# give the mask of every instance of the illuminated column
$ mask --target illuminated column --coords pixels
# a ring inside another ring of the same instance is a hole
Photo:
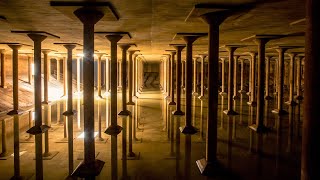
[[[174,76],[175,60],[176,51],[174,50],[175,51],[170,51],[171,53],[171,60],[170,65],[171,63],[170,74],[170,99],[171,99],[168,105],[176,105],[175,101],[174,100]]]
[[[32,76],[32,69],[33,69],[32,65],[33,67],[32,63],[33,65],[32,60],[32,56],[31,55],[27,55],[28,61],[28,66],[27,64],[28,68],[28,82],[31,86],[32,84],[33,79]]]
[[[274,95],[277,96],[278,94],[278,90],[277,86],[278,82],[278,74],[279,70],[278,66],[279,62],[278,64],[278,59],[275,59],[274,62]]]
[[[106,95],[109,96],[110,94],[110,59],[108,58],[106,58]]]
[[[60,82],[60,59],[58,58],[56,59],[57,63],[57,73],[56,71],[57,75],[56,78],[57,76],[57,81]]]
[[[63,57],[63,96],[66,96],[68,92],[67,91],[67,62],[66,57]]]
[[[307,0],[305,4],[306,6],[306,22],[305,33],[306,31],[305,40],[305,64],[304,62],[305,69],[304,73],[305,77],[304,86],[304,96],[303,115],[302,140],[301,144],[302,148],[301,153],[301,180],[312,180],[319,179],[320,175],[319,167],[320,157],[320,148],[318,139],[320,131],[320,116],[319,112],[320,102],[320,96],[319,92],[320,82],[318,78],[320,77],[320,70],[319,61],[320,57],[319,44],[320,40],[319,31],[320,33],[319,15],[318,17],[320,5],[319,1],[311,0]]]
[[[111,72],[110,80],[111,82],[111,123],[110,125],[105,132],[105,133],[110,135],[113,137],[115,137],[121,132],[122,128],[122,127],[117,124],[117,74],[118,76],[117,67],[117,42],[124,36],[120,35],[107,35],[106,37],[111,43],[111,68],[110,66]]]
[[[4,49],[0,49],[1,67],[1,83],[0,87],[3,88],[7,88],[6,83],[6,76],[5,61],[5,51]]]
[[[136,72],[137,57],[139,55],[135,54],[133,56],[133,92],[132,96],[135,98],[137,98],[136,92],[137,90],[137,73],[136,75],[137,71]]]
[[[304,57],[305,56],[298,56],[297,67],[297,76],[296,74],[297,79],[295,80],[297,80],[296,85],[297,83],[297,92],[296,99],[298,100],[302,100],[303,98],[301,92],[301,71],[302,69],[301,62]]]
[[[79,95],[81,90],[80,87],[80,76],[81,78],[80,73],[80,62],[81,58],[79,57],[77,57],[77,63],[76,61],[77,65],[77,92]]]
[[[117,61],[118,63],[118,91],[120,91],[122,87],[121,88],[122,84],[122,69],[121,65],[122,67],[121,61]]]
[[[126,84],[127,78],[127,50],[130,48],[131,44],[119,44],[119,46],[122,50],[122,59],[121,70],[122,76],[121,74],[122,80],[121,79],[122,85],[122,111],[117,115],[125,116],[129,116],[131,112],[127,110],[127,101],[126,103],[127,90]]]
[[[170,99],[171,95],[171,75],[172,77],[171,72],[172,74],[171,69],[171,55],[169,54],[163,54],[166,55],[167,59],[167,69],[168,67],[167,72],[167,76],[168,74],[167,79],[167,94],[166,98],[167,100]]]
[[[222,96],[228,95],[227,94],[225,91],[225,62],[226,58],[222,57],[223,58],[220,58],[222,66],[221,67],[221,74],[222,72],[221,77],[221,84],[222,82],[221,87],[221,92],[219,94]]]
[[[266,70],[266,74],[265,77],[266,75],[265,84],[266,84],[265,87],[266,87],[265,92],[265,100],[269,100],[272,99],[270,95],[269,94],[269,83],[270,67],[270,62],[272,58],[272,56],[266,56],[266,67],[265,72]]]
[[[234,68],[233,77],[234,75],[233,81],[234,79],[233,83],[234,83],[233,87],[234,89],[233,94],[233,98],[234,100],[239,99],[239,96],[237,95],[238,91],[237,81],[238,79],[237,73],[238,65],[238,61],[240,56],[234,56]]]
[[[7,113],[9,115],[14,115],[23,113],[21,111],[20,113],[19,106],[19,96],[18,98],[19,92],[18,94],[19,88],[18,72],[19,67],[18,60],[18,50],[23,46],[20,44],[8,44],[8,45],[12,50],[12,68],[13,92],[13,110]]]
[[[185,125],[184,127],[180,127],[180,131],[185,134],[194,134],[198,131],[193,127],[191,122],[192,114],[192,59],[193,61],[192,54],[192,45],[194,41],[203,36],[207,34],[202,33],[198,34],[191,34],[187,35],[183,33],[182,33],[181,37],[182,37],[186,44],[186,78],[185,76],[186,80],[185,104]]]
[[[284,91],[283,87],[284,81],[284,55],[285,51],[289,48],[284,48],[280,47],[276,49],[279,54],[278,65],[278,78],[279,78],[277,82],[278,93],[277,102],[277,109],[272,110],[272,113],[275,113],[281,115],[287,114],[288,113],[284,110],[283,109],[283,95]]]
[[[295,67],[295,58],[297,54],[295,53],[289,53],[290,59],[290,65],[289,70],[290,68],[289,81],[289,88],[290,86],[289,93],[289,101],[287,102],[286,103],[291,106],[294,106],[298,104],[294,101],[294,89],[295,85],[294,81],[295,73],[294,75]]]
[[[244,66],[245,68],[244,63],[245,59],[240,59],[241,64],[240,79],[240,83],[241,81],[240,86],[240,90],[238,92],[241,94],[247,93],[246,92],[244,89]]]
[[[205,98],[204,89],[204,82],[206,81],[204,81],[205,65],[204,60],[206,56],[207,55],[200,55],[201,61],[201,92],[199,97],[197,97],[201,100],[208,98],[206,96]]]
[[[34,92],[35,96],[34,97],[35,125],[28,130],[27,133],[34,135],[35,135],[35,147],[36,171],[36,179],[40,179],[39,180],[43,179],[43,167],[42,148],[43,150],[42,143],[42,133],[46,132],[49,128],[51,128],[46,125],[42,125],[42,88],[41,83],[42,85],[41,78],[41,42],[47,38],[47,36],[40,34],[28,34],[28,37],[33,40],[34,44]]]
[[[226,46],[226,48],[229,54],[229,64],[228,69],[229,67],[228,74],[228,101],[227,110],[222,111],[227,115],[236,115],[239,113],[236,113],[233,109],[233,94],[234,90],[233,86],[234,86],[234,66],[235,64],[234,51],[238,48],[242,46]]]
[[[182,69],[181,67],[182,71],[182,88],[184,91],[185,87],[185,62],[183,59],[182,64]]]
[[[134,79],[133,74],[133,62],[134,60],[132,59],[135,59],[136,55],[134,57],[134,53],[138,50],[132,50],[128,51],[129,53],[128,70],[129,68],[128,77],[128,100],[127,105],[134,105],[136,104],[132,101],[133,93],[134,89],[133,91],[134,84],[133,86]]]
[[[84,160],[76,169],[73,174],[73,176],[82,177],[84,176],[89,179],[94,179],[95,176],[99,175],[101,170],[104,165],[103,161],[95,159],[94,122],[94,26],[104,15],[101,11],[97,10],[94,6],[88,7],[84,6],[84,7],[78,9],[73,12],[83,24],[83,55],[84,53],[83,62],[83,92],[84,126],[84,134],[85,132],[84,141]]]
[[[256,90],[256,74],[255,76],[256,69],[255,71],[256,67],[256,53],[254,52],[250,52],[251,60],[251,82],[250,97],[250,101],[246,104],[253,106],[254,108],[257,104],[256,99],[256,93],[254,92],[256,92],[255,88]]]
[[[172,46],[176,49],[177,53],[176,71],[176,88],[177,96],[176,111],[172,112],[174,116],[175,115],[184,115],[184,112],[181,111],[181,78],[181,53],[185,46],[184,44],[171,44],[171,46]]]
[[[43,80],[44,84],[43,86],[44,91],[43,104],[49,104],[48,95],[48,87],[49,75],[49,71],[48,54],[52,51],[50,50],[44,49],[46,50],[42,50],[42,52],[44,56],[43,66],[44,81]]]
[[[104,54],[98,54],[97,67],[97,87],[98,97],[102,98],[101,89],[101,59],[103,55]]]
[[[194,96],[198,96],[197,87],[197,72],[198,74],[197,69],[197,59],[199,58],[193,58],[193,91],[192,95]]]

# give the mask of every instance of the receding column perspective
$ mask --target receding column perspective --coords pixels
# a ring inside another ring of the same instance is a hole
[[[128,70],[129,68],[128,77],[128,100],[127,105],[134,105],[136,104],[132,101],[132,97],[136,96],[135,95],[135,88],[134,84],[135,80],[134,71],[134,66],[133,64],[137,55],[134,55],[135,52],[139,52],[139,50],[129,50],[128,53],[129,51]]]
[[[221,92],[219,94],[222,96],[226,96],[227,94],[225,91],[225,63],[226,59],[225,57],[221,57],[220,59],[221,63]]]

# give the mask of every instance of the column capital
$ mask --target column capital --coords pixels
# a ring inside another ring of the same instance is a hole
[[[100,11],[90,7],[83,7],[78,9],[73,12],[76,17],[84,24],[96,24],[104,15],[104,13]]]
[[[127,51],[131,46],[136,46],[136,44],[130,43],[118,43],[118,45],[123,51]]]
[[[47,38],[47,36],[40,34],[31,33],[26,35],[35,42],[41,42]]]
[[[48,49],[42,49],[41,52],[46,55],[53,51],[54,50]]]
[[[170,53],[171,57],[175,55],[176,54],[176,50],[165,50],[165,51]]]
[[[0,54],[3,54],[7,51],[5,49],[0,49]]]
[[[171,46],[175,48],[177,52],[181,52],[186,46],[185,44],[169,44],[169,46]]]
[[[113,35],[106,35],[105,37],[112,43],[116,43],[120,40],[122,39],[123,35],[115,34]]]
[[[129,55],[134,55],[135,52],[140,52],[140,50],[128,50]],[[137,53],[136,56],[138,56]]]

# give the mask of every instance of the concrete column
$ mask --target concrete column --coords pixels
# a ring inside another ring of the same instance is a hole
[[[239,96],[237,95],[238,91],[237,81],[238,81],[237,71],[238,65],[238,61],[240,56],[234,56],[234,68],[233,77],[234,75],[233,81],[234,79],[233,84],[234,82],[233,89],[234,87],[233,91],[234,89],[233,94],[233,98],[234,100],[239,99]]]
[[[166,98],[168,101],[171,97],[171,87],[172,89],[171,85],[171,81],[172,73],[171,75],[172,71],[171,72],[172,66],[171,68],[172,64],[172,59],[170,54],[167,54],[167,65],[168,63],[167,68],[168,66],[167,75],[168,73],[167,80],[167,94]]]
[[[109,96],[110,94],[110,60],[108,57],[106,60],[106,95]]]
[[[289,53],[290,59],[290,65],[289,70],[290,68],[289,81],[289,88],[290,86],[289,93],[289,101],[285,103],[291,106],[293,106],[297,105],[297,104],[294,99],[294,89],[295,85],[294,81],[295,73],[294,75],[295,67],[295,58],[297,54],[295,53]]]
[[[256,72],[256,53],[254,52],[250,52],[251,60],[251,85],[250,98],[250,102],[249,100],[248,105],[250,105],[254,107],[257,105],[256,98],[256,74],[255,76]]]
[[[49,127],[46,125],[42,125],[42,88],[41,83],[42,85],[41,78],[41,42],[47,38],[47,36],[39,34],[28,34],[29,38],[33,40],[34,44],[34,95],[35,93],[34,100],[35,122],[35,126],[31,127],[27,132],[27,133],[35,135],[35,146],[36,168],[36,179],[42,180],[43,178],[43,172],[42,151],[42,133],[46,132],[47,131]]]
[[[193,58],[193,91],[192,95],[194,96],[198,96],[197,87],[197,72],[198,74],[197,69],[197,59],[199,58]]]
[[[12,110],[6,114],[11,115],[21,114],[23,112],[20,112],[19,107],[19,96],[18,98],[19,92],[19,87],[18,72],[19,67],[18,60],[18,50],[23,46],[19,44],[10,44],[12,45],[8,45],[12,50],[12,68],[13,92],[13,110]]]
[[[200,55],[201,61],[201,89],[200,96],[198,97],[201,101],[202,100],[207,98],[204,93],[204,85],[205,79],[204,81],[205,75],[204,76],[205,70],[205,64],[204,62],[206,55]]]
[[[177,53],[176,71],[176,88],[177,96],[176,109],[173,113],[173,115],[184,115],[184,112],[181,111],[181,53],[185,46],[184,44],[171,44],[171,46],[172,46],[176,49]]]
[[[77,69],[76,67],[77,71],[77,94],[80,94],[81,90],[80,85],[80,76],[81,78],[80,73],[81,73],[80,70],[80,64],[81,58],[79,57],[77,57],[77,62],[76,63]]]
[[[133,60],[134,62],[137,55],[134,55],[135,52],[137,52],[137,50],[131,50],[127,52],[129,52],[129,62],[128,60],[129,65],[128,80],[128,91],[129,89],[128,97],[129,101],[128,99],[127,105],[134,105],[136,104],[132,101],[132,97],[136,94],[133,94],[133,92],[135,89],[133,83],[134,85],[134,81],[133,64]]]
[[[135,98],[137,98],[136,91],[137,93],[137,56],[139,55],[135,54],[133,56],[133,95],[131,95]]]
[[[57,81],[60,82],[60,59],[57,58],[56,61],[57,59],[57,73],[56,71],[57,75],[56,78],[57,76]]]
[[[67,91],[67,62],[66,57],[63,57],[63,96],[66,96],[68,92]]]
[[[28,82],[31,86],[32,85],[33,77],[32,79],[33,74],[32,76],[32,69],[33,69],[32,65],[33,67],[32,63],[33,65],[32,61],[33,63],[32,58],[30,55],[27,55],[28,61],[28,66],[27,64],[28,68],[27,66],[28,70]]]
[[[284,54],[287,49],[288,48],[278,48],[276,49],[279,54],[278,65],[278,76],[279,78],[277,82],[278,93],[277,100],[277,109],[272,110],[272,113],[275,113],[281,115],[287,114],[288,113],[284,110],[283,109],[283,95],[284,91],[283,87],[284,83]]]
[[[110,125],[105,132],[105,133],[111,135],[112,137],[116,137],[121,131],[122,129],[123,128],[118,125],[117,124],[117,73],[118,75],[117,68],[117,42],[124,36],[120,35],[107,35],[106,37],[111,43],[111,68],[110,66],[111,72],[110,80],[111,84],[111,108],[110,115],[111,113],[110,119],[111,117],[111,123]]]
[[[171,61],[170,76],[171,74],[170,81],[170,89],[171,87],[170,91],[171,89],[170,95],[171,100],[168,105],[176,105],[176,103],[174,101],[174,78],[175,80],[174,75],[175,61],[175,57],[176,53],[177,52],[173,51],[171,53]]]
[[[182,89],[185,90],[185,61],[182,61],[182,69],[181,67],[182,71]]]
[[[83,55],[84,53],[83,62],[83,93],[84,119],[84,134],[85,132],[84,141],[84,160],[76,169],[72,175],[79,177],[84,176],[88,178],[92,178],[98,175],[104,165],[103,161],[95,159],[95,153],[94,120],[94,26],[104,15],[101,11],[97,10],[92,7],[84,7],[77,9],[74,13],[83,24]],[[85,169],[85,172],[82,170]]]
[[[44,83],[43,90],[44,88],[43,104],[49,104],[48,94],[48,90],[49,76],[50,75],[49,72],[49,68],[50,64],[48,62],[48,54],[52,51],[50,50],[44,49],[46,50],[42,50],[42,52],[44,56],[43,67],[44,67],[43,70],[44,78],[43,85]]]
[[[0,52],[1,68],[1,83],[0,87],[3,88],[7,88],[6,83],[6,76],[5,61],[5,50],[3,49],[1,49]]]
[[[121,61],[118,61],[118,90],[119,92],[122,88],[122,65]]]
[[[240,79],[240,83],[241,81],[240,86],[240,90],[238,92],[241,94],[247,93],[246,92],[244,89],[244,66],[245,68],[244,63],[245,59],[240,59],[241,64]]]
[[[118,46],[122,49],[122,61],[121,70],[122,76],[121,74],[122,80],[121,79],[122,85],[122,110],[118,115],[124,116],[128,116],[132,113],[131,112],[127,110],[127,97],[126,99],[127,93],[127,88],[126,84],[127,78],[127,51],[130,47],[132,45],[128,44],[122,44]]]
[[[9,154],[7,151],[7,136],[6,125],[6,121],[4,118],[1,123],[2,127],[1,125],[2,134],[1,138],[2,142],[1,140],[2,144],[1,143],[2,147],[2,150],[0,155],[0,159],[8,159],[6,158],[10,155]]]
[[[266,56],[265,61],[266,59],[266,66],[265,71],[266,73],[265,77],[266,77],[265,82],[266,86],[265,84],[266,87],[265,92],[265,100],[270,100],[272,99],[269,93],[269,84],[270,68],[270,61],[272,58],[272,56]]]
[[[297,76],[296,74],[297,80],[296,78],[297,82],[296,81],[297,85],[297,91],[296,100],[300,100],[299,101],[303,99],[303,97],[301,91],[301,71],[302,69],[301,62],[304,57],[302,56],[298,56],[297,67]]]
[[[234,87],[233,89],[234,81],[234,74],[233,76],[234,70],[234,59],[235,61],[234,55],[234,51],[239,47],[233,46],[226,46],[226,48],[229,54],[229,62],[228,79],[228,101],[227,110],[224,110],[224,113],[227,115],[235,115],[239,114],[237,113],[233,110],[233,97]]]
[[[278,60],[279,59],[275,59],[274,64],[274,95],[277,96],[278,96],[278,88],[277,86],[279,78],[278,80],[279,69],[278,65],[278,63],[279,65]]]
[[[222,72],[221,79],[222,82],[221,87],[221,92],[219,94],[222,96],[228,95],[227,94],[225,91],[225,58],[220,58],[222,66],[221,67],[221,74]]]
[[[194,134],[198,131],[192,126],[191,121],[192,123],[191,117],[192,119],[192,85],[192,59],[193,61],[192,54],[192,46],[193,42],[199,38],[200,36],[195,35],[191,35],[189,36],[183,36],[183,38],[186,44],[186,65],[185,80],[186,78],[185,86],[186,90],[185,95],[185,125],[184,127],[180,127],[180,131],[185,134]]]
[[[252,82],[252,76],[251,78],[252,72],[251,73],[252,70],[252,59],[249,59],[249,74],[248,72],[249,76],[249,81],[248,79],[249,83],[248,86],[249,84],[248,92],[245,94],[249,96],[249,103],[251,100],[251,95],[252,89],[252,85],[251,80]]]
[[[320,116],[319,112],[320,102],[320,82],[318,78],[320,77],[320,66],[319,62],[320,56],[319,46],[320,38],[319,34],[320,30],[320,26],[318,18],[320,3],[319,1],[311,0],[306,0],[306,22],[305,49],[305,61],[304,65],[306,70],[304,73],[305,77],[304,86],[304,100],[303,113],[304,115],[302,131],[302,137],[301,168],[301,180],[312,180],[320,178],[319,164],[320,160],[320,148],[318,139],[320,131]]]
[[[100,54],[98,55],[97,64],[97,89],[98,97],[102,98],[101,89],[101,59],[103,55],[104,54]]]
[[[262,133],[267,131],[267,127],[265,127],[264,122],[264,104],[265,106],[264,99],[265,91],[266,87],[265,82],[265,74],[266,76],[265,69],[265,47],[266,43],[271,39],[265,38],[258,38],[258,37],[254,40],[258,47],[258,82],[257,99],[257,103],[256,120],[255,124],[254,124],[248,127],[250,128],[258,133]]]
[[[206,157],[202,159],[196,161],[198,167],[202,175],[209,175],[213,174],[214,169],[219,168],[217,160],[217,124],[218,102],[218,93],[219,85],[218,87],[219,59],[219,26],[224,20],[226,15],[225,15],[220,10],[218,14],[214,13],[208,13],[201,16],[204,21],[209,25],[208,60],[208,108],[211,111],[207,111],[206,149]],[[221,70],[224,72],[224,69]],[[224,89],[221,91],[224,92]]]

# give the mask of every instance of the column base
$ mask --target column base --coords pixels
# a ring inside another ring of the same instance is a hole
[[[0,155],[0,160],[6,160],[11,157],[11,154],[10,154],[6,152],[2,153]]]
[[[177,104],[173,101],[172,101],[167,104],[169,105],[175,105]]]
[[[274,99],[270,96],[268,95],[263,98],[266,100],[270,100]]]
[[[219,95],[224,97],[228,95],[227,94],[226,92],[220,92]]]
[[[238,115],[240,114],[238,113],[233,110],[224,110],[223,113],[229,116]]]
[[[127,160],[139,160],[140,158],[140,153],[139,151],[137,156],[134,152],[129,152],[127,156]]]
[[[42,101],[42,104],[48,105],[51,104],[51,101]]]
[[[197,96],[200,95],[196,92],[193,92],[192,94],[193,96]]]
[[[132,101],[128,102],[127,101],[127,105],[134,105],[136,104]]]
[[[61,115],[67,116],[71,116],[76,114],[78,112],[75,110],[71,110],[73,111],[67,111],[63,112],[63,114]]]
[[[42,125],[40,126],[34,126],[28,130],[27,129],[27,133],[34,135],[41,134],[47,131],[48,131],[49,127],[50,129],[51,127],[47,125]]]
[[[278,114],[279,116],[282,115],[287,115],[288,113],[288,112],[284,110],[275,109],[271,111],[273,112],[271,113]]]
[[[257,102],[255,101],[251,101],[247,102],[247,104],[253,107],[256,107],[257,106]]]
[[[45,160],[50,160],[54,158],[59,152],[57,151],[53,151],[51,152],[43,153],[42,155],[42,159]]]
[[[172,114],[178,116],[183,116],[185,113],[180,110],[175,110],[177,111],[173,111]]]
[[[181,132],[181,133],[186,134],[190,134],[191,135],[197,133],[197,129],[195,127],[191,126],[184,126],[186,127],[181,127],[179,128]]]
[[[122,110],[121,113],[120,111],[118,115],[121,116],[128,116],[132,113],[130,111],[126,110]]]
[[[199,96],[198,99],[203,100],[207,99],[207,96],[203,95],[201,96]]]
[[[294,101],[288,101],[284,103],[290,106],[297,106],[295,105],[299,104]]]
[[[245,94],[247,92],[244,90],[239,90],[238,92],[241,94]]]
[[[234,95],[233,98],[233,100],[237,100],[241,98],[240,97],[236,95]]]
[[[12,110],[8,112],[7,115],[12,115],[10,116],[15,115],[20,115],[24,112],[21,110]]]
[[[72,177],[87,178],[94,177],[99,175],[105,163],[106,162],[104,162],[100,160],[95,160],[94,162],[85,164],[84,161],[81,162],[71,175]]]
[[[123,128],[121,126],[117,125],[115,126],[109,126],[104,133],[108,134],[109,135],[117,135],[121,132]]]
[[[300,96],[296,96],[295,99],[298,100],[303,100],[303,96],[299,95]]]
[[[226,171],[222,164],[217,161],[215,162],[207,162],[207,161],[204,157],[203,159],[197,160],[196,163],[201,174],[205,176],[215,176],[221,174]]]
[[[258,126],[257,124],[253,124],[249,126],[249,128],[257,133],[266,133],[271,131],[272,130],[264,125],[260,125]]]

